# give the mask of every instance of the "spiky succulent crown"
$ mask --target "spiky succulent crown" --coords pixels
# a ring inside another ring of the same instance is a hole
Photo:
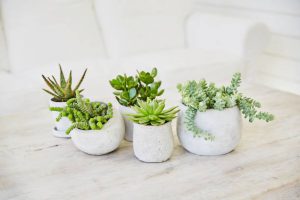
[[[46,78],[43,74],[42,77],[50,89],[51,91],[44,89],[43,90],[53,96],[53,99],[51,100],[58,102],[65,102],[70,99],[75,97],[76,96],[75,91],[78,90],[86,74],[87,70],[86,68],[85,70],[79,81],[75,87],[76,88],[72,89],[72,71],[69,72],[69,75],[67,81],[65,78],[61,65],[59,65],[60,71],[60,79],[59,83],[53,75],[52,74],[52,79],[49,77]],[[80,93],[85,89],[80,89],[79,92]]]
[[[236,106],[238,107],[246,119],[247,118],[251,123],[256,119],[263,120],[267,122],[271,121],[275,118],[272,114],[265,112],[258,111],[257,109],[261,107],[261,104],[257,101],[251,98],[243,96],[243,94],[238,92],[238,88],[241,82],[241,73],[234,73],[233,77],[229,86],[216,87],[214,83],[208,84],[204,79],[198,82],[194,81],[190,81],[185,84],[178,84],[177,88],[182,97],[182,103],[188,107],[186,113],[185,124],[188,130],[189,130],[196,136],[203,137],[207,139],[212,139],[213,137],[207,133],[207,132],[196,127],[194,120],[197,111],[204,112],[208,109],[224,110],[224,109]]]
[[[173,120],[176,116],[176,114],[179,110],[178,111],[177,107],[172,107],[168,109],[164,109],[165,107],[165,101],[163,100],[152,100],[148,98],[146,102],[141,100],[137,100],[137,104],[132,108],[137,112],[133,114],[128,114],[130,120],[131,120],[136,123],[144,125],[148,125],[157,126],[162,125]]]
[[[138,99],[145,101],[148,99],[146,98],[154,99],[158,96],[162,95],[164,91],[159,89],[161,85],[161,81],[155,81],[155,78],[157,74],[157,69],[153,68],[151,72],[147,72],[143,71],[137,73],[136,77],[131,76],[127,76],[125,73],[122,77],[122,75],[118,75],[115,79],[110,80],[110,83],[112,87],[116,90],[114,93],[118,102],[122,105],[128,107],[132,106],[136,104]]]
[[[102,102],[92,102],[88,99],[82,99],[82,98],[78,90],[76,92],[76,98],[69,99],[67,102],[67,106],[63,108],[57,107],[50,107],[50,111],[58,111],[59,114],[56,120],[60,121],[62,117],[68,117],[72,124],[66,131],[66,134],[68,134],[75,128],[86,130],[100,130],[109,119],[113,117],[113,113],[112,104],[110,103],[107,104]]]

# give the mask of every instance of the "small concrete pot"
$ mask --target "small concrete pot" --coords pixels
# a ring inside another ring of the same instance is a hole
[[[125,114],[130,114],[134,113],[133,109],[129,107],[126,107],[121,105],[120,104],[119,109],[122,115],[124,121],[125,127],[125,140],[130,141],[128,142],[132,142],[133,140],[133,122],[129,120],[127,115]]]
[[[194,137],[192,132],[186,130],[184,123],[185,113],[188,108],[187,106],[181,104],[177,124],[177,132],[179,140],[182,146],[188,151],[195,154],[200,155],[220,155],[228,153],[232,151],[238,144],[240,140],[241,136],[241,115],[240,110],[236,107],[228,108],[224,110],[220,111],[212,109],[208,110],[205,112],[200,112],[198,111],[195,118],[195,122],[198,127],[209,132],[215,137],[213,141],[207,141],[200,137]]]
[[[70,132],[73,144],[80,150],[88,154],[93,155],[101,155],[106,154],[113,151],[118,148],[120,144],[124,137],[125,128],[123,120],[121,115],[118,111],[114,109],[113,113],[113,117],[105,124],[101,130],[86,130],[74,129],[71,133]]]
[[[52,115],[52,117],[55,121],[55,127],[53,129],[53,135],[57,137],[69,138],[71,137],[64,132],[72,125],[72,122],[66,117],[62,117],[62,119],[61,120],[57,122],[56,120],[57,116],[58,118],[59,112],[55,111],[51,111]],[[51,99],[49,103],[49,106],[52,107],[64,107],[66,106],[66,102],[56,102]]]
[[[171,122],[166,123],[160,126],[147,126],[134,123],[133,145],[134,151],[135,156],[140,160],[146,162],[162,162],[168,160],[171,156],[173,152],[174,145],[172,129]]]

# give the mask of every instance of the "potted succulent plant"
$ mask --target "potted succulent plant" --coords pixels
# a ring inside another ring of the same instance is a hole
[[[60,73],[60,78],[59,83],[56,79],[52,74],[52,79],[49,77],[46,78],[43,74],[42,77],[49,88],[51,90],[43,89],[43,90],[52,96],[49,103],[50,105],[50,110],[52,113],[53,118],[56,119],[59,114],[59,112],[54,108],[62,108],[66,106],[66,102],[70,99],[75,97],[75,91],[79,89],[79,93],[80,93],[84,90],[79,88],[86,74],[87,70],[86,68],[84,72],[74,89],[72,89],[72,71],[69,72],[69,76],[67,80],[65,78],[61,65],[59,65]],[[71,125],[70,121],[64,113],[63,112],[63,116],[60,121],[56,121],[53,131],[54,136],[59,137],[64,137],[68,138],[69,136],[65,134],[66,129]]]
[[[207,84],[206,80],[202,80],[198,82],[194,81],[190,81],[183,85],[179,83],[177,87],[182,97],[181,111],[178,116],[177,132],[181,145],[190,152],[199,155],[218,155],[225,154],[231,151],[236,147],[240,140],[241,134],[241,112],[251,123],[256,119],[264,120],[268,122],[274,119],[273,115],[266,112],[262,112],[257,110],[261,106],[260,103],[253,99],[245,96],[237,91],[241,81],[241,73],[235,73],[229,86],[216,87],[214,83]]]
[[[114,110],[111,103],[96,102],[92,102],[88,99],[82,99],[82,98],[78,90],[76,92],[76,98],[73,98],[67,101],[67,106],[63,108],[56,108],[60,113],[56,120],[60,121],[63,115],[67,115],[72,123],[68,129],[66,130],[66,134],[71,134],[72,141],[77,148],[82,151],[88,154],[93,155],[102,155],[113,151],[118,148],[124,136],[125,129],[123,120],[121,115],[118,111]]]
[[[176,116],[176,113],[179,111],[176,106],[165,110],[165,101],[161,100],[153,100],[149,99],[145,102],[141,100],[137,100],[137,104],[133,108],[136,112],[133,114],[128,114],[130,120],[134,122],[133,139],[133,143],[134,153],[137,158],[142,161],[147,162],[162,162],[168,160],[171,156],[174,148],[173,137],[171,122]]]
[[[154,99],[158,96],[162,95],[164,91],[159,89],[161,85],[161,81],[156,81],[154,80],[157,74],[157,69],[153,68],[151,72],[146,72],[142,71],[137,73],[136,77],[131,76],[127,76],[126,74],[122,75],[118,75],[115,79],[110,80],[111,86],[116,90],[114,93],[115,96],[120,105],[119,109],[123,116],[125,123],[125,138],[128,142],[133,140],[133,125],[131,121],[127,119],[126,113],[133,113],[132,106],[136,105],[138,99],[145,101],[148,99],[146,98]]]

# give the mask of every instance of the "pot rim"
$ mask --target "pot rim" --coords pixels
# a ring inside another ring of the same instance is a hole
[[[71,133],[74,131],[77,131],[84,134],[95,134],[90,132],[99,132],[103,131],[104,126],[102,129],[92,130],[85,130],[79,129],[77,128],[73,129]]]
[[[55,98],[53,96],[50,100],[51,102],[56,103],[66,103],[69,99],[66,101],[58,101],[60,102],[52,100]],[[84,95],[79,95],[83,98],[84,98]],[[75,98],[75,97],[74,96],[74,98]],[[70,97],[70,99],[71,99],[71,98]]]
[[[49,107],[65,107],[67,105],[66,102],[58,102],[51,100],[54,98],[52,98],[50,99],[48,105],[49,103]],[[50,111],[53,112],[57,112],[55,111]]]
[[[149,125],[145,125],[134,122],[133,121],[134,125],[137,125],[145,128],[149,128],[152,127],[150,128],[155,127],[160,127],[167,126],[167,125],[172,123],[172,121],[168,121],[170,122],[167,122],[161,125],[157,126]]]
[[[219,110],[211,108],[206,110],[207,111],[201,111],[197,110],[197,112],[203,113],[207,112],[218,111],[220,112],[225,111],[229,109],[238,108],[239,109],[237,105],[234,106],[229,108],[222,109],[224,110]],[[184,107],[188,107],[188,106],[184,104],[181,102],[180,101],[180,106]]]
[[[54,97],[50,99],[51,102],[56,103],[66,103],[68,101],[56,101],[52,100],[54,99]]]

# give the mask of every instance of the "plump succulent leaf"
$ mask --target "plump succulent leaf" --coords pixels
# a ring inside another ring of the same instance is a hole
[[[145,72],[143,71],[139,73],[138,72],[138,76],[139,80],[147,85],[148,85],[154,82],[154,78],[152,76],[149,72]]]
[[[56,120],[60,121],[62,117],[68,117],[72,124],[66,131],[66,134],[68,134],[75,128],[86,130],[98,130],[102,129],[104,125],[109,119],[113,117],[113,113],[112,104],[110,103],[107,104],[102,102],[92,102],[88,99],[83,99],[80,94],[79,90],[76,91],[76,97],[70,99],[66,102],[67,106],[63,108],[54,107],[50,107],[50,110],[60,112]]]
[[[80,86],[85,77],[87,70],[86,68],[85,70],[79,81],[75,87],[76,88],[72,89],[72,72],[70,71],[67,81],[66,82],[65,76],[62,69],[61,65],[59,65],[60,73],[60,79],[58,82],[54,76],[50,77],[48,77],[46,78],[43,74],[42,77],[43,79],[51,91],[47,90],[48,89],[43,89],[44,91],[53,96],[53,101],[60,102],[65,102],[70,99],[75,97],[76,96],[75,91],[78,90],[80,94],[83,90],[84,89],[79,89]]]
[[[232,78],[230,85],[226,87],[224,86],[218,87],[213,83],[208,84],[204,79],[198,82],[194,81],[190,81],[185,84],[178,84],[177,88],[182,97],[182,103],[190,108],[186,113],[186,116],[189,112],[189,117],[184,121],[187,128],[193,132],[195,136],[200,135],[206,131],[201,130],[197,130],[192,113],[196,111],[204,112],[208,109],[222,110],[236,106],[238,107],[245,118],[252,122],[256,119],[263,120],[267,122],[271,121],[275,118],[272,114],[265,112],[260,112],[256,109],[260,107],[260,103],[253,99],[245,96],[237,91],[241,83],[241,73],[235,73]]]
[[[157,73],[157,68],[153,68],[151,72],[151,75],[153,78],[156,77]]]
[[[130,120],[134,122],[139,124],[157,126],[162,125],[173,120],[176,116],[176,113],[179,111],[177,107],[173,107],[168,109],[164,109],[165,107],[165,101],[163,100],[152,100],[148,98],[146,102],[141,100],[137,100],[137,104],[132,108],[136,111],[135,112],[134,114],[128,114]]]
[[[138,99],[145,101],[149,98],[154,100],[157,96],[161,96],[164,92],[165,91],[159,89],[161,85],[161,81],[155,81],[155,77],[157,76],[157,69],[153,68],[151,72],[144,72],[146,71],[137,72],[137,75],[135,77],[131,76],[123,75],[119,75],[113,79],[109,81],[111,86],[115,89],[114,94],[118,102],[122,105],[128,107],[136,105]]]

